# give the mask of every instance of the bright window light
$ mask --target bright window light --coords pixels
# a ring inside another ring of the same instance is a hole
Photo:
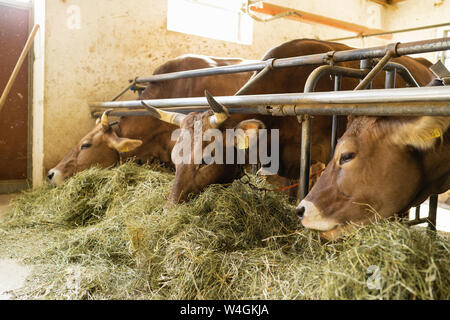
[[[242,4],[242,0],[168,0],[168,6],[167,29],[173,31],[196,35],[209,38],[251,45],[253,34],[253,20],[245,14],[240,11]]]

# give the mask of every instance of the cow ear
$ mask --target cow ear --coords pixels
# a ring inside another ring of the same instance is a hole
[[[125,153],[133,151],[142,145],[143,142],[140,140],[124,138],[120,138],[116,136],[117,137],[111,137],[108,141],[108,145],[116,150],[120,153]]]
[[[391,127],[392,131],[390,137],[393,143],[401,145],[409,145],[421,150],[426,150],[434,147],[436,139],[443,139],[443,136],[450,126],[450,117],[438,117],[424,116],[401,122],[396,121]]]
[[[257,141],[258,133],[259,135],[259,130],[267,128],[262,121],[254,119],[242,121],[234,128],[236,133],[236,141],[235,141],[237,149],[248,149],[249,147],[250,141]]]
[[[349,128],[354,120],[355,120],[355,116],[351,115],[349,115],[347,116],[346,129],[350,129]]]

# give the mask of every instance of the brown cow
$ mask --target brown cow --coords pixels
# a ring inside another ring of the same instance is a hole
[[[69,152],[61,162],[48,172],[48,177],[51,183],[57,184],[76,173],[96,165],[102,168],[110,167],[117,163],[120,158],[124,159],[133,158],[138,162],[151,162],[156,159],[163,163],[171,164],[171,151],[174,144],[171,140],[171,134],[176,127],[170,124],[151,117],[134,116],[122,117],[119,122],[117,130],[108,124],[107,114],[104,114],[101,121]],[[250,77],[252,73],[239,73],[234,74],[215,76],[191,78],[150,83],[141,95],[139,99],[156,99],[203,96],[205,88],[220,95],[232,95],[243,86]],[[160,74],[195,69],[239,64],[249,62],[238,58],[220,58],[197,55],[184,55],[167,62],[157,68],[154,74]]]
[[[228,114],[225,107],[220,105],[209,96],[210,103],[216,114],[211,111],[200,113],[193,113],[178,118],[180,127],[194,136],[194,123],[202,122],[202,134],[209,129],[218,129],[223,132],[227,129],[242,129],[248,132],[262,128],[273,129],[279,129],[279,155],[280,161],[278,175],[288,178],[298,178],[299,173],[301,136],[301,127],[296,117],[280,117],[245,115],[236,116],[232,119],[222,116]],[[241,166],[236,164],[196,164],[193,160],[196,152],[192,152],[190,162],[177,164],[174,184],[169,199],[173,203],[186,200],[189,194],[201,192],[206,186],[215,183],[225,183],[240,177],[242,172]],[[273,70],[250,89],[246,94],[291,93],[303,91],[307,77],[319,65],[312,65]],[[302,39],[288,42],[270,50],[263,58],[263,60],[315,54],[335,51],[350,50],[351,48],[343,44],[314,40]],[[312,150],[311,155],[312,163],[317,162],[328,163],[330,156],[330,147],[331,117],[325,116],[316,116],[313,121]],[[410,57],[401,57],[392,60],[406,66],[421,85],[426,85],[433,77],[425,64]],[[328,77],[323,77],[317,84],[316,91],[333,91],[333,81]],[[342,90],[353,90],[359,82],[355,79],[345,78],[342,83]],[[373,82],[373,88],[384,88],[384,79],[383,75],[378,75]],[[359,68],[359,61],[339,63],[337,65],[353,68]],[[341,134],[344,130],[346,118],[341,116],[340,122]],[[398,76],[396,87],[404,87],[405,83]],[[181,135],[176,144],[184,143]],[[211,121],[213,115],[222,121]]]
[[[307,197],[299,204],[297,211],[305,227],[321,231],[324,238],[335,239],[345,232],[351,231],[359,225],[367,224],[381,218],[387,218],[421,204],[432,194],[442,193],[450,188],[450,117],[370,117],[364,116],[355,118],[339,141],[334,157]]]

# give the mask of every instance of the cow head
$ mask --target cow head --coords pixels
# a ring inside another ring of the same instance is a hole
[[[96,126],[85,136],[79,142],[64,158],[60,163],[48,172],[48,178],[51,184],[59,184],[69,177],[76,173],[94,166],[105,168],[112,166],[118,162],[120,158],[120,154],[132,151],[142,145],[142,141],[138,140],[123,138],[119,137],[113,129],[108,120],[108,115],[111,110],[107,110],[103,114],[100,120],[98,120]]]
[[[359,117],[349,123],[346,131],[337,144],[334,156],[317,182],[305,199],[298,205],[297,212],[304,227],[321,231],[324,238],[333,239],[339,237],[342,233],[359,225],[366,224],[380,218],[386,218],[409,209],[424,194],[425,174],[424,153],[441,148],[444,135],[450,124],[450,117],[406,117],[401,118],[377,117]]]
[[[175,164],[176,170],[174,182],[169,199],[169,203],[176,203],[185,201],[189,195],[199,193],[210,184],[221,183],[228,183],[241,176],[245,158],[242,162],[225,160],[231,156],[234,160],[238,149],[243,150],[244,157],[248,158],[248,150],[256,141],[256,136],[259,130],[265,127],[261,121],[255,119],[242,121],[237,123],[231,119],[228,110],[214,99],[207,91],[206,94],[211,110],[203,112],[196,112],[185,115],[177,113],[162,111],[142,103],[153,116],[161,120],[177,125],[181,129],[174,132],[173,139],[177,140],[172,152],[172,160]],[[233,132],[235,136],[227,135],[227,131]]]

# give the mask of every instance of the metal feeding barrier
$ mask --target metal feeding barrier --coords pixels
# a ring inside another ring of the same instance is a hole
[[[404,43],[395,43],[378,47],[329,52],[311,55],[269,60],[244,64],[183,71],[137,78],[113,100],[116,100],[128,90],[136,90],[141,91],[146,83],[196,77],[201,77],[243,72],[258,71],[234,96],[216,97],[218,102],[227,106],[230,113],[255,114],[278,116],[297,116],[302,127],[301,146],[299,199],[303,199],[308,194],[309,180],[312,124],[311,115],[332,115],[332,129],[331,150],[333,155],[337,141],[338,115],[399,116],[450,116],[450,87],[428,87],[418,88],[417,82],[406,67],[398,63],[390,62],[391,58],[405,55],[450,50],[450,37],[437,39]],[[272,70],[276,69],[296,67],[306,65],[320,65],[308,76],[303,93],[253,95],[241,96],[250,88]],[[205,97],[185,98],[144,100],[146,104],[165,110],[186,113],[209,110],[209,105]],[[111,116],[149,116],[139,100],[128,101],[94,102],[89,104],[93,117],[98,117],[106,109],[112,109]],[[420,218],[420,209],[416,207],[416,218],[406,223],[413,225],[427,222],[432,230],[436,230],[437,194],[430,197],[429,213],[427,218]],[[314,92],[317,83],[322,76],[334,76],[334,92]],[[358,78],[360,82],[354,91],[340,91],[342,77]],[[380,71],[386,72],[385,89],[363,90],[371,87],[372,81]],[[360,69],[337,66],[334,63],[360,60]],[[407,86],[417,88],[394,88],[397,74],[404,80]]]

